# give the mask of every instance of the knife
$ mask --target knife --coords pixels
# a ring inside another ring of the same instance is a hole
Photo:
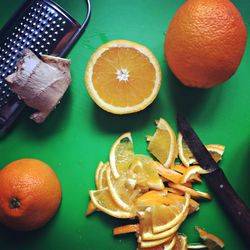
[[[209,171],[210,173],[205,175],[205,179],[209,186],[216,196],[227,214],[234,224],[236,229],[244,239],[248,246],[250,246],[250,211],[248,207],[243,202],[230,184],[222,169],[218,165],[212,157],[206,148],[190,125],[185,118],[181,114],[177,114],[177,126],[179,131],[182,135],[184,140],[190,149],[200,166],[204,169]]]

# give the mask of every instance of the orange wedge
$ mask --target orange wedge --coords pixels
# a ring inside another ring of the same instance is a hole
[[[128,224],[130,225],[126,225],[114,228],[113,233],[115,235],[117,235],[129,233],[139,233],[140,229],[140,228],[139,224]]]
[[[182,163],[187,167],[188,167],[193,164],[197,164],[197,162],[195,158],[187,145],[183,139],[183,137],[181,133],[178,133],[178,137],[177,141],[178,147],[178,151],[179,157]],[[211,145],[206,145],[207,150],[208,150],[216,162],[220,161],[225,149],[226,148],[222,145],[216,144],[209,144]]]
[[[195,177],[197,177],[197,174],[207,174],[210,172],[206,170],[205,170],[199,166],[196,165],[186,168],[186,170],[183,175],[181,179],[181,183],[186,183],[190,181]]]
[[[176,137],[174,132],[170,126],[164,119],[160,118],[160,120],[156,121],[157,127],[156,131],[153,136],[147,138],[149,139],[150,138],[148,146],[148,151],[158,159],[160,163],[164,165],[164,167],[168,168],[173,165],[175,159],[177,155],[177,146]]]
[[[157,240],[164,239],[170,237],[174,234],[176,233],[179,228],[181,224],[178,224],[169,229],[165,231],[158,233],[153,233],[151,230],[143,232],[142,237],[143,240]]]
[[[188,213],[189,209],[190,199],[190,195],[186,192],[184,202],[180,202],[172,205],[167,205],[156,206],[152,207],[152,224],[153,232],[155,233],[159,233],[167,230],[184,221]]]
[[[173,248],[173,250],[187,250],[187,236],[182,234],[180,234],[176,236],[176,242]]]
[[[86,70],[85,77],[85,81],[88,92],[96,104],[106,111],[116,114],[122,114],[133,113],[144,109],[153,102],[159,92],[161,81],[161,71],[160,66],[157,60],[150,50],[143,46],[134,42],[123,40],[115,40],[107,43],[98,48],[89,60]]]
[[[135,217],[135,213],[126,211],[120,208],[114,201],[111,196],[108,188],[103,188],[105,189],[97,190],[90,190],[89,193],[91,200],[96,207],[101,211],[114,217],[119,218],[133,218]]]
[[[186,167],[183,165],[179,164],[175,164],[173,168],[176,172],[183,174],[187,171],[187,167]],[[191,181],[195,181],[202,182],[202,179],[201,179],[199,174],[194,174],[193,176],[192,174],[192,178]]]
[[[107,181],[111,196],[117,205],[121,208],[127,211],[131,211],[134,207],[134,203],[133,199],[137,198],[139,195],[139,191],[138,193],[136,189],[135,191],[135,182],[130,184],[127,179],[126,174],[122,175],[117,179],[116,180],[112,173],[110,168],[108,168],[107,171]],[[133,198],[130,197],[134,196],[133,197]]]
[[[213,234],[209,233],[206,231],[198,227],[195,227],[195,228],[198,232],[200,236],[204,241],[205,245],[210,249],[214,249],[219,247],[222,248],[224,247],[224,241],[222,240],[218,237]]]
[[[97,169],[96,170],[95,180],[96,184],[96,188],[98,189],[102,189],[106,187],[107,187],[106,170],[109,165],[109,163],[105,163],[105,164],[102,162],[101,161],[98,165]]]
[[[130,131],[122,135],[116,140],[111,149],[109,159],[110,157],[110,164],[111,170],[115,178],[118,178],[122,172],[127,171],[128,168],[133,161],[134,160],[133,143]]]
[[[173,247],[175,243],[176,240],[175,237],[166,237],[168,238],[158,239],[160,240],[145,241],[141,240],[140,243],[138,250],[139,249],[143,249],[147,250],[149,249],[154,250],[171,249],[173,249],[170,247]]]
[[[155,170],[156,161],[149,157],[144,155],[135,155],[135,158],[128,170],[128,178],[134,178],[136,181],[136,185],[141,188],[147,189],[151,189],[160,190],[164,189],[164,185],[162,180],[159,175],[156,169]]]
[[[96,187],[98,189],[102,189],[106,187],[107,187],[106,170],[106,169],[109,164],[107,163],[104,164],[102,161],[98,164],[96,171],[95,177]],[[86,212],[86,216],[88,216],[94,212],[96,211],[96,207],[92,201],[90,199],[90,201],[87,208]]]
[[[152,243],[153,242],[154,245],[155,243],[156,242],[158,241],[147,241],[142,242],[143,246],[145,246],[143,249],[140,244],[139,244],[137,249],[140,250],[170,250],[174,249],[174,248],[177,243],[177,236],[172,236],[174,237],[167,238],[167,242],[164,242],[163,244],[150,247],[147,246],[152,245]]]
[[[222,156],[225,150],[225,146],[218,144],[209,144],[207,145],[206,146],[206,147],[212,156],[215,161],[218,162],[222,159]]]
[[[175,204],[178,202],[184,202],[185,197],[177,194],[171,193],[169,192],[167,196],[168,199],[175,201],[174,205]],[[198,202],[192,199],[190,199],[189,212],[189,214],[194,213],[192,212],[198,211],[200,206]]]

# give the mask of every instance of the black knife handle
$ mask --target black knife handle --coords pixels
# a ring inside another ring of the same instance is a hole
[[[234,190],[228,181],[222,169],[219,168],[213,172],[209,174],[204,176],[207,182],[212,190],[215,194],[218,199],[222,204],[223,208],[235,225],[236,229],[243,238],[248,246],[250,246],[250,211],[249,209]]]

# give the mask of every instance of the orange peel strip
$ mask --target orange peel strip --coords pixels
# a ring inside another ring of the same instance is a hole
[[[169,181],[170,181],[177,184],[180,183],[182,176],[183,175],[169,168],[167,168],[160,164],[158,164],[154,166],[158,173],[159,174],[163,177]]]
[[[128,224],[130,225],[126,225],[114,228],[113,233],[115,235],[117,235],[129,233],[139,233],[140,229],[140,228],[139,224]]]
[[[96,207],[92,201],[89,201],[87,209],[85,215],[88,216],[96,211]]]
[[[192,189],[183,185],[171,183],[168,183],[169,187],[174,188],[181,191],[189,193],[192,197],[197,198],[202,198],[200,197],[205,198],[210,200],[213,198],[207,193],[203,192]]]

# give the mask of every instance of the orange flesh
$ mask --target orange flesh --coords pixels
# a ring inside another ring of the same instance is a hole
[[[135,48],[116,48],[112,47],[105,51],[98,59],[93,68],[93,74],[92,79],[94,87],[101,99],[110,104],[116,106],[125,107],[139,104],[148,97],[150,96],[154,88],[155,77],[156,73],[152,64],[146,56],[140,53]],[[125,80],[119,80],[117,74],[120,71],[121,76],[121,70],[128,72],[128,76],[124,75]]]
[[[156,169],[159,174],[168,180],[172,181],[172,182],[177,184],[181,182],[180,181],[182,177],[183,176],[179,173],[171,169],[166,168],[159,164],[155,166]]]

